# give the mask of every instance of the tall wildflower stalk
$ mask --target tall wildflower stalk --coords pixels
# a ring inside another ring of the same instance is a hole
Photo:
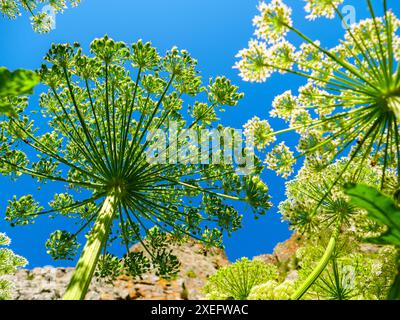
[[[293,170],[292,167],[298,158],[305,157],[305,164],[320,169],[327,166],[340,156],[346,156],[345,163],[332,181],[324,188],[324,192],[308,215],[310,220],[317,216],[320,208],[332,194],[333,189],[353,164],[357,165],[354,176],[358,176],[365,166],[371,164],[380,168],[380,188],[382,189],[388,175],[392,172],[396,173],[397,185],[396,189],[400,187],[399,173],[400,169],[399,127],[400,115],[399,109],[400,95],[400,39],[398,32],[400,21],[388,7],[386,0],[381,1],[384,16],[378,17],[371,0],[364,1],[370,11],[370,17],[346,28],[344,38],[335,48],[326,48],[320,41],[312,39],[294,26],[291,16],[293,10],[280,0],[273,0],[268,3],[263,2],[258,6],[259,15],[254,18],[257,39],[250,40],[248,48],[241,50],[238,54],[239,61],[235,65],[244,81],[261,82],[266,81],[271,75],[278,72],[282,74],[290,73],[305,78],[308,82],[298,89],[298,94],[293,94],[292,90],[288,90],[274,100],[271,116],[281,118],[289,124],[288,128],[274,133],[267,120],[251,119],[245,126],[262,133],[262,145],[266,146],[274,142],[276,134],[293,131],[300,135],[300,141],[297,147],[298,154],[294,154],[283,142],[277,146],[267,155],[265,162],[269,167],[288,177]],[[339,7],[343,0],[306,0],[307,19],[313,20],[319,17],[334,18],[335,16],[345,23]],[[293,299],[301,298],[322,271],[333,254],[337,236],[343,226],[339,224],[336,231],[332,231],[332,238],[324,256],[314,271],[293,296]],[[296,36],[302,43],[298,48],[287,40],[288,33]]]
[[[270,206],[267,186],[257,177],[263,167],[257,163],[251,176],[238,175],[236,166],[222,162],[212,163],[216,150],[209,146],[203,149],[185,136],[189,128],[199,133],[204,129],[212,128],[223,106],[236,106],[242,95],[228,79],[219,77],[204,85],[196,67],[197,62],[184,50],[172,49],[162,58],[149,43],[138,42],[130,46],[106,37],[92,41],[90,48],[92,55],[84,55],[78,44],[53,45],[40,72],[41,81],[50,89],[41,95],[40,102],[43,117],[48,120],[48,132],[45,126],[38,128],[25,110],[26,102],[19,103],[16,107],[18,116],[1,121],[2,139],[0,159],[2,173],[17,178],[22,175],[31,176],[40,182],[57,182],[66,187],[66,193],[57,193],[45,209],[30,195],[10,200],[5,217],[14,225],[27,225],[41,215],[73,217],[77,219],[79,227],[74,233],[57,229],[46,243],[47,251],[56,259],[71,259],[78,252],[79,244],[77,238],[80,233],[86,233],[87,240],[64,298],[69,299],[83,299],[94,274],[112,278],[123,272],[137,277],[151,269],[159,276],[167,277],[177,272],[180,263],[167,247],[167,242],[183,240],[187,235],[203,241],[208,245],[221,245],[222,234],[240,229],[242,217],[233,206],[233,200],[248,202],[256,215],[264,214]],[[127,251],[123,259],[118,259],[107,251],[110,244],[118,238]],[[153,135],[158,129],[166,133],[175,132],[175,137],[164,148],[161,138]],[[130,252],[128,247],[140,240],[145,252]],[[193,161],[200,156],[208,158],[208,162]],[[183,103],[184,96],[192,101],[191,106]],[[29,149],[33,149],[38,156],[33,156]],[[162,161],[167,153],[169,161]]]

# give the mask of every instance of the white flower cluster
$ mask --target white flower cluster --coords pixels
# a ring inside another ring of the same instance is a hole
[[[297,102],[296,98],[292,95],[292,90],[287,90],[289,91],[285,91],[283,94],[276,96],[272,104],[273,108],[270,113],[271,118],[272,117],[278,117],[285,120],[286,121],[290,120],[291,117],[293,113],[297,107]]]
[[[264,149],[267,146],[276,141],[273,130],[270,124],[267,120],[261,120],[259,117],[255,116],[247,122],[244,126],[244,134],[246,138],[250,137],[254,138],[254,144],[257,149],[260,150]]]
[[[265,40],[269,43],[275,43],[281,40],[285,36],[292,25],[291,15],[292,11],[289,7],[284,4],[281,0],[272,0],[268,5],[264,2],[259,4],[258,9],[261,14],[253,19],[253,23],[256,28],[255,35],[256,33],[257,37]]]
[[[10,249],[6,248],[2,248],[2,246],[9,246],[11,242],[10,238],[5,235],[4,233],[0,233],[0,300],[5,300],[10,298],[10,291],[12,288],[12,283],[7,280],[2,278],[3,276],[14,273],[18,267],[24,267],[28,262],[23,258],[19,256],[14,254]]]
[[[295,285],[294,281],[286,280],[282,283],[277,283],[279,282],[271,280],[263,284],[253,287],[248,298],[250,300],[289,300],[295,289]]]
[[[297,231],[311,236],[318,231],[329,229],[334,221],[339,218],[346,223],[346,232],[355,238],[362,239],[374,237],[380,234],[383,230],[381,226],[367,217],[367,213],[363,210],[357,209],[350,205],[348,197],[343,193],[343,186],[349,182],[365,184],[373,186],[379,186],[382,178],[381,170],[381,166],[375,164],[371,158],[367,159],[357,158],[347,166],[348,158],[342,158],[330,165],[318,170],[315,169],[311,161],[306,161],[305,165],[299,172],[295,179],[286,183],[286,193],[287,199],[279,205],[280,212],[283,216],[283,219],[291,223],[291,227]],[[386,192],[390,194],[395,191],[397,177],[393,172],[387,171],[385,177]],[[344,170],[342,169],[346,169],[334,187],[331,187],[333,182],[338,179],[339,174]],[[315,213],[315,211],[319,202],[320,205]]]
[[[282,177],[287,178],[292,174],[294,170],[293,167],[295,160],[293,153],[286,145],[285,142],[281,142],[279,145],[275,146],[271,152],[267,156],[264,163],[268,165],[268,168],[275,171],[278,175],[282,175]]]
[[[278,72],[283,73],[289,72],[307,79],[307,83],[298,89],[298,95],[294,96],[290,90],[275,98],[269,115],[285,120],[288,124],[288,128],[279,132],[297,132],[302,136],[296,150],[307,156],[307,161],[313,160],[319,166],[327,165],[349,147],[350,155],[362,154],[366,157],[375,152],[384,163],[385,170],[398,167],[396,162],[400,155],[396,147],[397,128],[393,121],[387,121],[386,110],[392,111],[390,117],[395,116],[398,124],[400,120],[399,94],[400,84],[396,60],[400,58],[400,41],[397,33],[400,27],[400,22],[390,9],[386,11],[383,17],[374,17],[363,20],[349,27],[345,32],[344,41],[331,49],[325,49],[321,42],[310,38],[292,25],[290,18],[291,10],[280,0],[259,4],[260,15],[255,18],[254,22],[257,28],[256,34],[263,42],[252,40],[248,49],[242,50],[238,56],[241,60],[235,64],[244,80],[262,82]],[[307,2],[306,9],[312,17],[320,16],[331,17],[343,1],[333,0],[311,0]],[[297,49],[285,39],[287,31],[293,31],[303,42]],[[281,154],[272,152],[266,160],[273,168],[282,163],[282,158],[272,159]],[[293,156],[282,147],[277,151],[283,151],[290,163]],[[290,172],[285,164],[280,172],[286,175]],[[261,147],[267,146],[271,141],[257,144]],[[261,133],[260,140],[265,137]]]
[[[241,59],[235,64],[234,68],[239,70],[240,76],[244,81],[255,82],[264,82],[275,71],[264,63],[269,60],[270,52],[267,48],[266,43],[255,40],[250,40],[248,47],[240,51],[236,56],[236,57]]]
[[[310,14],[307,17],[307,19],[312,20],[314,20],[319,17],[323,17],[327,18],[332,19],[335,17],[335,9],[338,5],[342,4],[344,0],[306,0],[307,2],[306,6],[305,7],[305,11]]]

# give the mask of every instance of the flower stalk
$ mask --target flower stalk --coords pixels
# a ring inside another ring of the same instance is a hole
[[[396,118],[399,123],[400,121],[400,97],[396,96],[394,96],[389,98],[388,99],[388,108],[392,111]]]
[[[323,256],[314,269],[304,282],[295,292],[291,297],[291,300],[300,300],[303,296],[306,293],[319,277],[325,269],[329,262],[335,250],[338,237],[340,233],[340,224],[331,237]]]
[[[101,251],[105,244],[116,212],[116,197],[114,192],[106,197],[93,228],[89,235],[87,242],[78,262],[74,273],[71,279],[68,287],[63,298],[65,300],[83,300],[85,297],[92,279]]]

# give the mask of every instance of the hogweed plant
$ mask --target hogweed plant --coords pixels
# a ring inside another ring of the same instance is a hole
[[[6,300],[10,298],[10,292],[12,289],[12,285],[11,281],[7,280],[4,276],[13,274],[18,268],[26,266],[28,262],[23,258],[15,254],[9,249],[5,247],[10,245],[11,241],[4,233],[0,233],[0,300]]]
[[[219,76],[203,86],[195,61],[185,50],[171,49],[162,58],[150,44],[139,41],[131,46],[105,37],[93,41],[90,47],[91,55],[84,55],[78,44],[53,45],[46,57],[40,72],[41,82],[50,89],[39,98],[42,114],[48,121],[47,129],[42,119],[40,131],[26,110],[26,101],[16,105],[18,117],[5,119],[1,123],[2,140],[0,158],[2,173],[16,179],[22,175],[31,176],[41,183],[58,182],[66,187],[65,193],[56,193],[45,209],[30,195],[11,199],[6,212],[6,219],[14,225],[25,225],[33,223],[36,217],[47,215],[53,217],[57,215],[78,219],[79,226],[74,233],[63,230],[55,231],[46,244],[47,251],[56,259],[70,259],[79,251],[77,236],[85,232],[87,239],[64,299],[83,299],[94,274],[112,279],[122,273],[139,276],[151,269],[163,278],[176,273],[180,263],[167,247],[169,241],[182,241],[187,235],[213,246],[220,246],[223,233],[230,233],[240,228],[242,217],[233,206],[233,201],[240,200],[249,204],[256,216],[263,215],[270,206],[267,187],[258,176],[262,169],[260,162],[256,159],[251,176],[241,175],[237,166],[221,161],[214,165],[212,158],[217,151],[213,146],[200,149],[186,135],[187,131],[195,129],[199,132],[214,125],[223,106],[236,106],[242,95],[228,79]],[[120,241],[127,251],[122,260],[107,252],[112,241]],[[174,132],[166,148],[157,132]],[[140,240],[145,252],[130,252],[130,246]],[[210,159],[208,163],[192,160],[206,155]],[[184,96],[192,102],[184,106]],[[166,153],[168,161],[159,161]],[[241,151],[244,155],[248,151],[244,146]],[[33,156],[29,149],[34,150],[37,155]],[[174,160],[179,152],[179,161]]]
[[[71,1],[63,0],[0,0],[0,12],[2,16],[13,20],[22,15],[23,10],[27,12],[31,15],[32,26],[35,32],[42,33],[46,33],[50,32],[55,22],[55,18],[53,15],[63,12],[67,7],[67,3],[74,7],[78,5],[81,0],[69,0]]]
[[[286,193],[287,199],[280,204],[279,209],[283,219],[289,223],[290,227],[296,234],[296,244],[298,248],[287,261],[278,261],[268,264],[261,261],[244,259],[222,269],[210,278],[206,287],[207,297],[213,299],[284,300],[301,298],[305,299],[344,300],[379,300],[396,297],[393,293],[398,293],[397,264],[399,254],[398,245],[400,228],[395,216],[398,210],[391,197],[396,192],[397,178],[393,173],[385,178],[385,196],[379,194],[374,188],[379,187],[382,172],[380,167],[370,165],[364,166],[361,172],[357,170],[361,158],[356,158],[339,180],[318,209],[317,215],[311,214],[318,203],[325,195],[327,189],[347,163],[347,159],[343,158],[324,168],[317,169],[311,164],[307,164],[302,168],[294,179],[286,184]],[[367,241],[378,245],[369,245]],[[314,278],[310,282],[310,273]],[[332,241],[332,233],[336,234]],[[382,222],[388,225],[387,229]]]
[[[356,157],[332,189],[331,186],[348,162],[348,158],[342,158],[323,168],[316,169],[312,163],[306,164],[299,172],[295,179],[286,184],[286,193],[287,199],[280,204],[279,210],[283,218],[297,234],[301,234],[303,240],[300,248],[296,254],[298,262],[297,267],[299,274],[295,287],[297,291],[293,292],[292,298],[329,299],[386,299],[396,273],[396,262],[397,250],[387,242],[385,247],[365,247],[366,239],[377,237],[385,232],[385,227],[370,217],[367,211],[354,205],[343,188],[349,184],[361,184],[380,188],[382,171],[381,165],[369,164],[373,159],[367,159],[368,163],[359,170],[359,164],[363,161],[362,157]],[[397,191],[397,177],[393,172],[385,174],[384,192],[392,197]],[[315,208],[319,203],[323,200],[315,215]],[[325,194],[330,189],[329,196]]]
[[[306,0],[307,19],[313,20],[319,17],[333,18],[338,17],[339,23],[346,27],[344,38],[335,48],[325,48],[320,41],[312,39],[295,27],[291,17],[292,11],[282,0],[273,0],[268,3],[262,2],[258,7],[260,14],[254,18],[257,39],[250,40],[248,48],[241,50],[238,54],[239,61],[235,65],[244,81],[261,82],[265,81],[275,73],[298,75],[306,79],[307,83],[298,89],[298,95],[289,90],[274,99],[271,116],[283,119],[288,125],[287,129],[274,132],[266,120],[252,119],[244,126],[251,128],[259,139],[258,143],[261,149],[275,142],[277,134],[294,131],[301,136],[297,149],[297,155],[283,143],[276,146],[267,156],[265,162],[269,167],[287,177],[292,171],[292,165],[302,156],[316,168],[324,168],[338,157],[345,156],[345,162],[333,181],[324,188],[325,192],[307,214],[310,221],[318,217],[318,210],[331,195],[332,190],[353,164],[357,162],[356,177],[368,163],[378,165],[381,170],[379,188],[383,189],[387,177],[392,171],[397,175],[396,188],[399,188],[400,155],[398,123],[400,119],[400,66],[399,62],[400,40],[398,33],[400,21],[388,7],[386,0],[382,1],[383,16],[378,18],[371,0],[364,1],[372,17],[348,26],[339,9],[344,0]],[[333,254],[337,237],[342,224],[338,223],[321,262],[293,298],[300,298],[311,284],[316,280]],[[286,39],[289,33],[297,37],[302,43],[297,47]]]

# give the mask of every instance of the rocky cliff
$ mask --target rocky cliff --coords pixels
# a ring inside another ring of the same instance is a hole
[[[87,296],[88,300],[133,300],[137,299],[154,300],[174,300],[185,299],[196,300],[204,297],[201,291],[209,276],[213,274],[221,267],[229,263],[224,251],[219,249],[207,249],[200,243],[192,240],[183,245],[170,247],[181,263],[181,270],[176,280],[167,281],[152,274],[145,274],[142,279],[133,279],[127,276],[121,276],[112,284],[99,280],[93,280]],[[20,270],[10,278],[15,286],[13,300],[51,300],[60,299],[72,276],[73,268],[55,268],[45,267],[28,270]],[[290,269],[294,254],[301,244],[301,239],[294,234],[290,239],[277,245],[273,253],[261,255],[253,258],[278,265],[280,269],[286,270]],[[132,250],[139,250],[141,245],[136,245]]]
[[[93,300],[123,300],[144,299],[149,300],[153,299],[162,300],[191,299],[200,299],[203,297],[201,290],[210,275],[214,274],[218,268],[229,263],[223,250],[215,249],[208,250],[201,244],[195,241],[190,241],[184,245],[171,247],[174,253],[179,259],[181,263],[181,270],[176,280],[168,281],[159,278],[151,274],[144,275],[142,279],[133,279],[127,276],[121,276],[114,283],[110,284],[103,281],[93,280],[88,294],[86,299]],[[36,268],[32,270],[20,270],[10,278],[15,286],[13,299],[18,300],[49,300],[60,299],[72,275],[73,268],[54,268],[46,267],[44,268]],[[138,249],[134,247],[133,250]]]

